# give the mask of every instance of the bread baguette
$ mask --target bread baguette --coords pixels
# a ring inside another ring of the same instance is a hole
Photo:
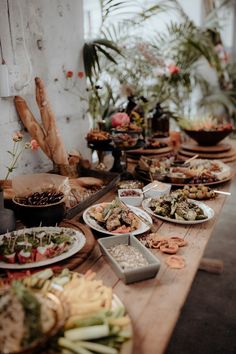
[[[52,157],[50,149],[47,143],[47,141],[45,141],[45,133],[43,129],[35,118],[33,114],[30,110],[26,102],[23,98],[19,96],[15,96],[14,100],[15,106],[21,120],[26,128],[33,139],[37,140],[38,143],[40,147],[49,158],[50,159],[52,159]]]
[[[53,161],[57,164],[62,164],[66,165],[69,164],[68,157],[66,150],[58,130],[56,124],[56,119],[51,107],[42,79],[35,77],[36,91],[36,99],[40,112],[41,117],[45,131],[46,135],[45,140],[50,149]]]
[[[79,186],[87,188],[97,186],[95,187],[100,187],[105,183],[102,180],[94,177],[80,177],[74,180],[74,184],[81,185]]]

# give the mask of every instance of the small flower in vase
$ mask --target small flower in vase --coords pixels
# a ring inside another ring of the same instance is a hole
[[[10,154],[11,158],[9,166],[7,166],[7,173],[4,179],[7,180],[9,176],[13,171],[16,167],[16,165],[20,157],[24,150],[29,149],[33,150],[37,150],[39,147],[38,142],[34,139],[30,141],[32,142],[27,142],[23,144],[21,144],[21,143],[23,139],[23,134],[19,131],[15,133],[12,138],[13,142],[13,146],[12,150],[6,151]]]

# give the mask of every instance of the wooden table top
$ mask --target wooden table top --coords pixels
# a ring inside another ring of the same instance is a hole
[[[219,217],[219,215],[225,201],[225,196],[220,195],[215,200],[211,200],[206,202],[215,212],[215,217],[208,222],[192,226],[186,226],[165,222],[158,220],[158,234],[165,236],[179,236],[185,238],[188,242],[188,246],[180,249],[177,254],[184,256],[186,263],[186,268],[178,270],[170,269],[165,263],[166,255],[162,254],[157,250],[151,250],[159,259],[161,263],[161,267],[159,272],[155,278],[132,284],[126,285],[119,279],[101,254],[97,244],[89,257],[77,270],[83,273],[90,269],[96,272],[98,278],[102,279],[105,284],[112,287],[115,294],[123,301],[132,320],[134,331],[134,345],[133,354],[159,354],[164,353],[173,330],[190,289],[205,249],[211,235]],[[111,192],[97,202],[110,201],[114,198],[114,193]],[[228,190],[230,183],[228,183],[223,186],[219,186],[221,190]]]

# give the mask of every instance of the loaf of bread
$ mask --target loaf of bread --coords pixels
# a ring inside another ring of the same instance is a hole
[[[46,135],[45,140],[50,149],[51,153],[53,157],[53,161],[57,164],[64,164],[64,165],[68,164],[68,156],[63,142],[57,128],[55,115],[51,107],[45,88],[43,81],[37,77],[35,78],[36,90],[36,99],[40,112],[41,117]]]
[[[42,127],[39,123],[35,118],[33,114],[30,110],[26,102],[22,97],[18,96],[15,97],[14,102],[19,116],[32,138],[36,140],[41,148],[44,152],[55,164],[60,165],[69,165],[68,156],[63,142],[58,131],[56,123],[56,119],[51,107],[49,100],[47,96],[43,82],[40,78],[35,78],[36,90],[36,99],[40,112],[42,123]]]
[[[14,100],[15,106],[19,116],[25,127],[33,139],[37,140],[38,143],[40,147],[49,158],[50,159],[52,159],[52,156],[51,151],[45,139],[46,135],[44,130],[39,123],[35,118],[33,114],[29,108],[26,102],[23,98],[19,96],[15,96]]]
[[[80,177],[76,179],[76,182],[74,179],[74,183],[76,183],[81,186],[86,188],[91,187],[95,187],[93,186],[100,187],[105,183],[102,180],[94,177]]]

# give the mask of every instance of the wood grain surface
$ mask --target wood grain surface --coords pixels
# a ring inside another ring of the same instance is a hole
[[[201,146],[196,143],[184,143],[180,145],[182,149],[188,150],[196,152],[203,152],[212,153],[229,151],[231,148],[232,147],[231,144],[227,143],[220,143],[214,146]]]
[[[166,222],[156,221],[158,232],[165,237],[178,236],[182,237],[188,241],[188,246],[181,248],[178,254],[184,257],[186,264],[185,268],[180,270],[171,269],[166,265],[165,261],[168,256],[163,254],[156,250],[150,251],[161,261],[161,268],[156,278],[128,285],[125,285],[116,275],[102,256],[97,244],[85,262],[84,262],[76,269],[83,273],[90,269],[96,272],[99,279],[102,279],[105,284],[112,287],[116,295],[123,301],[132,320],[134,332],[134,343],[133,354],[160,354],[164,353],[169,340],[193,281],[207,244],[217,221],[225,200],[225,196],[221,196],[213,200],[207,201],[207,205],[213,208],[215,212],[215,217],[211,220],[202,224],[190,226],[183,226]],[[114,194],[110,192],[99,201],[110,201],[114,198]],[[222,189],[228,191],[230,183],[226,183]]]

